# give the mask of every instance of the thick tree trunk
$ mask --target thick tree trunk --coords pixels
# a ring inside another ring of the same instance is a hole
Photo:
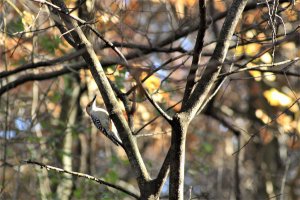
[[[154,180],[152,181],[151,181],[144,185],[144,187],[140,189],[141,193],[141,195],[140,199],[143,200],[155,200],[159,199],[160,191],[160,185],[157,185]]]
[[[182,114],[176,114],[173,119],[172,133],[171,144],[171,151],[170,174],[169,197],[170,200],[181,200],[183,199],[184,187],[184,174],[185,148],[186,136],[188,125],[188,121],[186,116]]]

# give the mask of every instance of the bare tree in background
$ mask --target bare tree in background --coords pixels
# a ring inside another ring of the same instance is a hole
[[[0,130],[3,149],[1,164],[1,198],[18,199],[28,188],[35,186],[40,191],[27,193],[29,199],[37,195],[42,199],[55,198],[62,199],[125,198],[144,199],[236,199],[299,198],[296,189],[299,185],[300,167],[296,167],[299,144],[299,89],[298,56],[299,37],[297,21],[299,5],[294,2],[276,0],[259,2],[243,0],[223,1],[168,1],[164,2],[148,1],[107,1],[95,2],[90,0],[65,3],[61,0],[44,1],[30,0],[24,2],[3,2],[1,10],[1,52],[0,91],[1,99]],[[117,129],[123,145],[112,148],[109,140],[99,136],[97,130],[86,125],[90,121],[84,113],[85,107],[95,93],[101,93],[101,100]],[[81,179],[95,181],[115,190],[96,190]],[[36,175],[30,166],[34,164],[39,186],[31,179]],[[289,179],[292,168],[298,172]],[[100,147],[106,150],[101,154]]]

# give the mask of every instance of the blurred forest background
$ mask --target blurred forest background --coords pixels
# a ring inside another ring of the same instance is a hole
[[[29,160],[69,170],[88,174],[124,188],[139,195],[134,173],[123,150],[115,146],[92,125],[85,108],[94,95],[98,95],[97,104],[104,106],[96,84],[85,62],[81,57],[83,51],[76,51],[64,38],[46,3],[38,0],[3,0],[0,5],[0,57],[0,199],[135,199],[130,195],[81,177],[50,170],[23,162]],[[300,4],[296,1],[279,1],[249,0],[231,40],[223,70],[219,76],[223,82],[210,104],[190,124],[187,136],[185,172],[185,199],[259,199],[300,200],[300,143],[299,139],[300,127],[300,75],[299,71],[300,41]],[[66,4],[72,14],[86,21],[122,52],[130,64],[132,74],[144,81],[143,85],[157,102],[171,115],[180,110],[181,102],[190,66],[198,28],[198,1],[192,0],[141,1],[135,0],[104,0],[100,1],[86,0],[65,0]],[[170,127],[147,100],[142,92],[134,87],[132,76],[122,64],[118,55],[96,35],[83,26],[109,79],[137,105],[133,116],[134,132],[139,148],[151,175],[157,174],[170,145]],[[207,63],[218,40],[220,30],[232,1],[228,0],[207,0],[206,29],[200,67]],[[168,179],[161,192],[161,199],[168,198]]]

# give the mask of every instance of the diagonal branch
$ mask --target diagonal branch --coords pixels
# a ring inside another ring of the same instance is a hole
[[[165,67],[169,64],[182,58],[185,56],[189,55],[187,54],[181,54],[181,55],[174,57],[171,58],[166,61],[159,66],[157,67],[146,75],[141,81],[143,83],[154,74]],[[126,96],[127,95],[131,94],[135,89],[136,91],[137,85],[134,86],[126,92]],[[127,59],[127,56],[126,57]]]
[[[161,185],[162,188],[164,181],[165,183],[166,178],[168,175],[170,170],[170,166],[171,158],[170,159],[171,152],[171,148],[170,146],[167,154],[163,163],[156,179],[155,180],[157,184],[157,185]]]
[[[146,127],[151,124],[160,117],[161,117],[161,115],[157,115],[157,116],[153,118],[149,121],[146,123],[135,132],[134,135],[138,136],[139,133]],[[173,108],[182,102],[183,101],[180,101],[174,104],[165,110],[167,111],[171,110]]]
[[[62,19],[67,23],[71,20],[72,26],[77,34],[73,34],[79,37],[74,37],[74,41],[78,44],[79,47],[84,47],[88,51],[83,54],[84,59],[88,65],[94,79],[98,87],[105,104],[110,115],[115,124],[121,138],[125,147],[126,153],[131,164],[137,175],[137,179],[140,187],[142,187],[146,182],[150,180],[150,176],[147,170],[139,150],[135,139],[122,112],[122,110],[117,100],[113,90],[109,82],[94,50],[92,44],[88,40],[84,34],[76,21],[72,19],[67,15],[62,15]],[[55,5],[59,5],[64,4],[63,0],[51,0]]]
[[[23,163],[28,164],[37,165],[41,167],[41,168],[45,168],[47,170],[53,170],[58,172],[61,173],[71,174],[71,175],[88,179],[96,182],[100,184],[107,185],[105,186],[110,187],[122,192],[131,196],[138,200],[139,196],[135,194],[120,186],[107,182],[103,180],[90,175],[78,172],[71,171],[56,167],[49,165],[44,164],[36,161],[26,160],[27,161],[23,161]]]
[[[132,106],[130,104],[128,96],[119,89],[116,84],[109,79],[108,80],[110,83],[112,87],[112,88],[116,94],[118,98],[122,101],[123,104],[127,115],[128,121],[129,126],[132,132],[134,131],[134,127],[133,116],[131,110],[132,110]]]
[[[80,28],[75,28],[81,40],[77,42],[82,44],[86,47],[87,51],[83,56],[85,60],[88,64],[94,79],[97,84],[103,99],[108,110],[117,128],[125,147],[125,150],[132,165],[137,172],[139,181],[143,182],[151,178],[148,173],[139,151],[135,140],[132,135],[131,131],[125,118],[123,115],[121,108],[115,96],[103,69],[91,44],[86,38]]]
[[[166,121],[171,124],[172,122],[172,118],[161,108],[157,102],[153,100],[151,96],[148,92],[143,86],[140,80],[137,79],[137,76],[135,79],[137,83],[137,84],[139,87],[143,92],[148,100],[152,105],[160,114],[163,118],[165,118]]]
[[[183,106],[190,96],[190,95],[195,84],[195,79],[197,71],[199,67],[198,63],[201,57],[201,55],[204,43],[204,39],[206,28],[206,4],[205,0],[199,0],[199,19],[200,17],[199,23],[199,27],[195,45],[194,49],[192,62],[191,67],[189,73],[187,77],[187,82],[183,98]]]
[[[84,20],[78,17],[71,14],[67,8],[63,1],[57,1],[53,4],[49,2],[42,0],[32,0],[40,3],[45,4],[54,10],[52,11],[56,16],[52,17],[56,23],[57,27],[58,27],[62,34],[71,46],[72,45],[75,49],[76,47],[76,39],[78,42],[79,38],[78,34],[75,30],[74,32],[75,28],[79,25],[81,26],[85,26],[88,28],[94,33],[109,47],[114,51],[127,63],[127,60],[117,47],[113,45],[113,43],[107,40],[95,29],[88,23]],[[63,26],[60,23],[58,16],[63,19],[63,20],[65,24],[69,30],[65,30]],[[75,20],[77,22],[75,27],[73,21],[71,20]],[[73,40],[69,35],[70,31],[73,38]],[[66,37],[67,34],[70,37]],[[72,41],[74,40],[75,42]]]

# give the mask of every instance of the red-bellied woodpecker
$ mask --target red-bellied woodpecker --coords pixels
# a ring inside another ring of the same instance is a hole
[[[107,111],[104,109],[96,106],[96,94],[95,96],[91,102],[87,105],[86,110],[88,114],[91,118],[95,126],[108,138],[114,143],[118,146],[119,145],[123,146],[122,145],[122,143],[117,132],[117,130],[114,124],[111,120]],[[111,129],[110,127],[111,125]]]

